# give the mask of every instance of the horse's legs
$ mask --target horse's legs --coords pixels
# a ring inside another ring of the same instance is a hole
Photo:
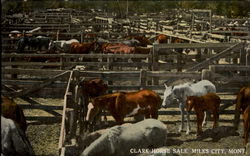
[[[205,126],[207,122],[206,121],[207,115],[207,111],[205,111],[204,114],[204,118],[202,123],[202,127],[204,127]]]
[[[219,127],[218,126],[219,115],[217,110],[216,109],[213,113],[214,123],[213,128]]]
[[[198,112],[196,112],[197,118],[197,136],[199,136],[202,132],[202,123],[204,116],[204,112],[202,111]]]
[[[245,120],[244,123],[244,138],[245,136],[244,141],[244,145],[247,145],[248,141],[249,132],[250,130],[250,126],[248,122],[248,121]]]
[[[189,134],[190,132],[190,115],[188,111],[186,111],[187,125],[187,129],[186,134]]]
[[[155,119],[158,119],[158,109],[156,108],[151,108],[150,111],[151,117]]]
[[[181,113],[181,126],[179,127],[179,131],[180,133],[183,129],[184,125],[184,105],[183,107],[182,103],[180,103],[179,106]]]

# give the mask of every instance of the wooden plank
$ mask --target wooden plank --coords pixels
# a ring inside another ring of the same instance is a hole
[[[0,68],[2,69],[1,73],[2,75],[5,74],[16,74],[20,75],[23,74],[28,75],[39,76],[43,75],[41,76],[47,76],[45,77],[49,76],[56,75],[66,71],[67,70],[62,70],[46,69],[30,69],[14,68]],[[69,75],[65,75],[64,77],[68,76]]]
[[[201,78],[201,73],[199,72],[176,72],[160,71],[147,71],[147,76],[150,77],[162,77],[167,79],[168,78],[174,77],[183,78],[193,78],[197,79]]]
[[[9,66],[13,65],[18,66],[49,66],[54,67],[59,66],[62,64],[59,62],[2,62],[2,66]]]
[[[154,47],[155,49],[153,50],[168,49],[185,48],[189,49],[193,49],[208,48],[212,49],[215,48],[227,48],[232,46],[232,43],[170,43],[166,44],[164,43],[162,44],[157,44],[153,45],[156,47]]]
[[[63,111],[62,116],[62,118],[61,127],[59,140],[58,147],[60,149],[62,149],[64,146],[66,134],[65,129],[66,120],[65,122],[66,118],[66,111],[67,107],[68,95],[67,97],[70,87],[70,82],[72,78],[73,74],[72,70],[70,73],[70,75],[68,81],[68,83],[66,91],[64,97]]]
[[[32,51],[30,51],[31,53],[15,54],[12,53],[8,54],[6,53],[2,54],[2,58],[7,58],[11,57],[20,58],[24,57],[25,58],[29,57],[36,58],[34,57],[43,58],[147,58],[152,56],[149,54],[65,54],[67,53],[59,54],[31,54],[32,52]],[[42,53],[46,53],[46,51],[45,51]]]
[[[38,104],[40,105],[36,104],[35,105],[25,104],[19,104],[20,107],[24,109],[35,109],[50,110],[63,110],[63,106],[49,105],[42,105]],[[61,114],[58,115],[61,116]]]
[[[232,65],[228,64],[230,65],[210,65],[209,68],[211,70],[214,72],[220,72],[224,71],[222,72],[229,71],[250,71],[250,65],[246,66],[240,65]]]
[[[26,96],[26,95],[36,91],[50,84],[54,81],[58,79],[58,78],[63,76],[69,73],[68,72],[67,70],[66,72],[64,72],[55,76],[51,77],[53,78],[48,79],[41,83],[36,84],[32,87],[29,89],[20,91],[20,92],[11,93],[10,96],[15,97],[19,97]]]
[[[60,122],[62,118],[61,116],[25,116],[26,120],[31,121],[39,121],[43,123],[52,122]]]

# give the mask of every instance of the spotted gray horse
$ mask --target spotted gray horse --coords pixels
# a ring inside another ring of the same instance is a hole
[[[186,106],[185,105],[187,97],[188,96],[201,96],[211,92],[216,93],[216,89],[215,85],[211,82],[207,80],[203,80],[196,83],[185,83],[180,85],[174,86],[168,86],[165,84],[164,98],[163,100],[162,107],[166,108],[167,107],[172,104],[178,104],[180,109],[181,115],[181,125],[179,129],[179,132],[183,131],[184,125],[184,114],[186,114],[187,124],[187,129],[186,134],[189,134],[190,132],[190,119],[189,114],[185,109]],[[206,119],[206,112],[205,114],[202,126],[203,124],[204,126]]]

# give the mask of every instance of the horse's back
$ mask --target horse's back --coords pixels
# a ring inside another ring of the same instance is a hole
[[[201,96],[207,93],[214,93],[216,92],[216,88],[214,84],[211,82],[207,80],[204,80],[200,81],[191,85],[192,89],[197,93],[199,94],[196,96]]]
[[[126,101],[131,101],[136,103],[140,105],[157,105],[155,106],[160,107],[161,99],[159,95],[153,91],[151,90],[141,90],[137,92],[133,92],[127,93],[124,95],[126,97]]]

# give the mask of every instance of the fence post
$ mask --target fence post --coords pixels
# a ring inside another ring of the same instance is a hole
[[[59,39],[59,30],[57,30],[56,37],[56,41],[60,40]]]
[[[146,70],[141,69],[140,72],[140,89],[145,89],[146,85],[146,81],[147,77],[146,79],[147,75],[146,77],[147,73]]]
[[[212,72],[211,71],[207,69],[203,69],[202,71],[201,78],[202,80],[206,80],[213,81],[212,76]]]
[[[153,61],[152,66],[152,71],[158,71],[158,69],[159,63],[158,65],[159,55],[158,56],[159,49],[155,47],[158,45],[154,44],[153,46],[152,61],[153,59],[152,63]],[[155,85],[158,85],[159,83],[159,78],[154,78],[152,79],[153,83],[151,84]]]

